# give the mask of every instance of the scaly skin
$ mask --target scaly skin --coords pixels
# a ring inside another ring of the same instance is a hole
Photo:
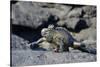
[[[71,47],[75,49],[78,49],[85,52],[96,54],[96,51],[95,53],[96,50],[87,50],[89,49],[84,47],[86,46],[80,42],[76,41],[72,36],[67,30],[68,29],[66,29],[62,27],[56,27],[55,29],[53,25],[49,25],[48,28],[43,28],[41,32],[42,38],[41,38],[35,43],[38,44],[40,47],[41,45],[43,49],[44,48],[48,50],[50,49],[51,50],[55,52],[58,52],[69,51],[69,47]],[[46,48],[47,46],[51,48]],[[44,43],[45,44],[42,43],[43,41]],[[48,41],[48,45],[47,43]],[[40,44],[41,43],[43,44]]]

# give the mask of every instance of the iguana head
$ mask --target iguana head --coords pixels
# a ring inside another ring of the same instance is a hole
[[[55,25],[49,25],[48,28],[43,28],[41,31],[41,35],[44,36],[44,37],[49,35],[52,30],[53,32],[54,26]]]

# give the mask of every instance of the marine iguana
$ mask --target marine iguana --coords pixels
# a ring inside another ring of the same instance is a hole
[[[42,39],[41,37],[38,41],[31,43],[30,42],[31,47],[37,48],[35,47],[41,47],[47,50],[51,50],[55,52],[58,52],[69,51],[69,47],[71,47],[75,49],[81,50],[81,51],[93,54],[96,54],[96,49],[90,49],[85,46],[85,44],[78,41],[72,37],[72,36],[66,28],[62,27],[54,27],[54,25],[49,25],[48,28],[43,28],[41,31]],[[36,45],[37,44],[39,45]]]

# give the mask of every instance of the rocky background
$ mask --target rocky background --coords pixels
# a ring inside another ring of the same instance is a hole
[[[44,51],[40,49],[33,50],[29,47],[27,47],[27,43],[29,43],[33,42],[37,40],[41,37],[40,32],[42,28],[48,27],[49,24],[53,24],[56,26],[60,26],[64,27],[68,30],[70,31],[70,32],[76,40],[83,42],[87,44],[86,46],[90,48],[95,48],[96,50],[96,6],[90,5],[76,5],[64,4],[46,3],[33,2],[17,1],[11,1],[11,37],[11,64],[12,66],[37,65],[50,64],[67,63],[87,62],[92,62],[96,61],[96,55],[91,54],[79,51],[80,50],[75,50],[71,48],[69,52],[57,53],[56,53],[49,51]]]

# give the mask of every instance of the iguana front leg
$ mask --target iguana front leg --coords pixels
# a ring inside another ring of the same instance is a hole
[[[63,42],[61,41],[57,41],[56,44],[57,47],[55,52],[63,52]]]
[[[47,39],[43,37],[38,40],[29,44],[30,48],[34,49],[32,48],[38,48],[39,47],[39,43],[40,43],[46,40]]]
[[[30,45],[38,44],[44,41],[46,41],[46,38],[42,37],[44,38],[41,38],[38,40],[29,44]]]

